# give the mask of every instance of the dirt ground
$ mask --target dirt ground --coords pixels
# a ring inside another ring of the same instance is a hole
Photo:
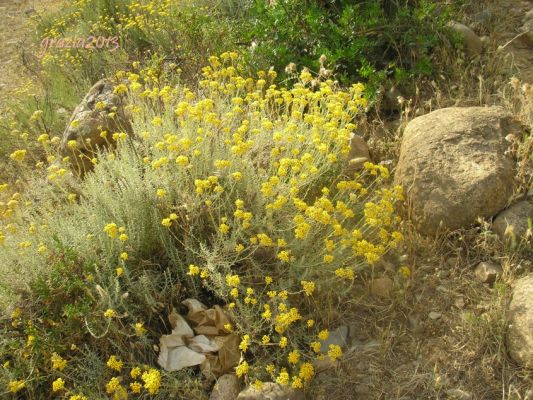
[[[0,14],[2,18],[0,25],[0,67],[1,72],[0,76],[0,110],[4,110],[8,98],[13,95],[14,91],[22,87],[35,80],[35,77],[28,75],[23,66],[23,52],[34,51],[39,47],[32,35],[34,24],[40,12],[51,9],[58,6],[59,0],[0,0]]]

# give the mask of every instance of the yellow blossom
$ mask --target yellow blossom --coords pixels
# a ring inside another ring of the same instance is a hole
[[[311,281],[301,281],[301,284],[303,288],[304,292],[306,296],[311,296],[313,293],[315,289],[315,283]]]
[[[54,352],[51,357],[52,369],[60,371],[63,371],[67,364],[67,361],[59,355],[58,354]]]
[[[111,355],[106,364],[110,369],[120,372],[123,366],[123,362],[118,359],[115,355]]]
[[[8,385],[8,390],[12,393],[16,393],[26,387],[26,384],[24,380],[12,380],[14,381],[10,381]]]
[[[61,378],[59,378],[52,382],[52,391],[54,392],[59,391],[64,389],[64,385],[65,383],[63,379]]]
[[[142,379],[144,382],[144,388],[148,390],[149,394],[153,395],[157,393],[159,391],[160,383],[160,373],[157,369],[153,369],[153,368],[148,371],[142,374]]]

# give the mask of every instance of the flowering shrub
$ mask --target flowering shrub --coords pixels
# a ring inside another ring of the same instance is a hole
[[[183,85],[171,86],[136,66],[129,72],[119,72],[115,93],[127,97],[135,134],[132,138],[120,132],[109,133],[117,143],[117,149],[91,160],[96,168],[81,181],[67,167],[68,160],[53,155],[57,139],[43,136],[38,139],[48,159],[34,167],[23,148],[13,153],[12,162],[31,167],[33,185],[19,195],[6,185],[0,207],[2,244],[0,262],[1,287],[17,294],[25,290],[34,301],[20,306],[2,326],[13,346],[12,364],[0,372],[6,388],[13,393],[28,390],[68,393],[70,399],[108,395],[118,399],[141,392],[165,399],[186,387],[181,383],[190,372],[167,374],[155,368],[154,340],[170,328],[162,322],[173,305],[188,297],[225,307],[233,322],[224,328],[240,335],[242,358],[234,373],[257,386],[271,380],[300,389],[309,385],[315,373],[313,362],[326,356],[335,361],[343,356],[340,346],[323,344],[329,333],[327,304],[336,304],[349,294],[359,271],[373,264],[402,240],[393,204],[402,197],[399,189],[386,184],[390,173],[384,166],[367,163],[357,173],[348,168],[351,135],[356,127],[357,117],[366,104],[361,83],[342,91],[330,80],[322,81],[304,70],[291,90],[275,85],[275,71],[259,71],[256,79],[241,76],[238,53],[226,53],[211,58],[195,91]]]

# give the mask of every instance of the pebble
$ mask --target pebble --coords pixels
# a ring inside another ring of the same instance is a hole
[[[435,321],[441,318],[442,316],[442,314],[437,312],[431,311],[428,316],[430,319]]]
[[[477,266],[475,270],[475,274],[477,279],[482,282],[490,284],[494,283],[497,277],[501,275],[502,271],[502,267],[498,264],[493,262],[480,262]]]

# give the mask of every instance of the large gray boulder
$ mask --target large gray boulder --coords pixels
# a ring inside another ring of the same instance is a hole
[[[463,108],[453,107],[438,110],[412,120],[405,129],[400,151],[399,161],[395,175],[395,183],[403,187],[409,215],[419,231],[424,234],[431,235],[444,230],[453,230],[471,225],[480,217],[488,217],[493,216],[505,207],[513,192],[514,162],[506,153],[507,147],[505,136],[522,128],[502,107],[473,107]]]
[[[508,320],[507,345],[510,356],[518,363],[524,367],[533,369],[533,275],[519,279],[514,287],[508,313]]]
[[[132,127],[125,109],[124,95],[114,93],[114,85],[109,79],[102,79],[92,86],[81,102],[75,109],[63,134],[60,149],[63,156],[70,156],[72,165],[82,174],[93,168],[91,161],[98,148],[104,148],[113,143],[112,135],[117,132],[132,133]],[[102,131],[108,132],[106,139],[100,135]],[[68,146],[71,141],[77,142],[75,147]]]

